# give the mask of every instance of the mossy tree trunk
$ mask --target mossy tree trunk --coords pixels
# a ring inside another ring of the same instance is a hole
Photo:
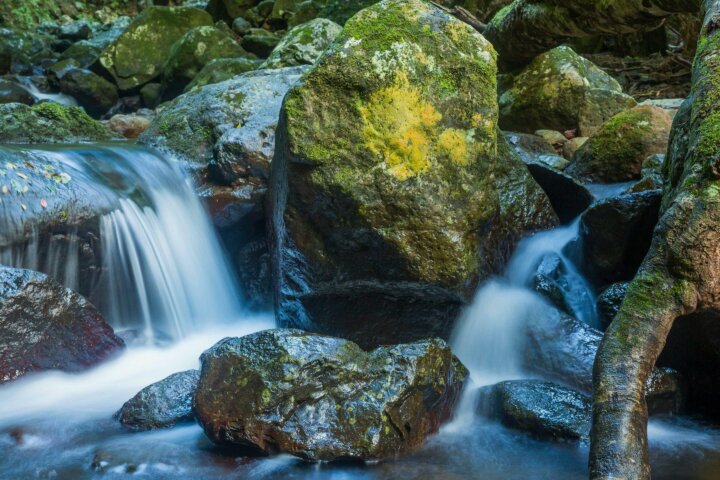
[[[594,400],[590,458],[591,479],[650,479],[647,438],[647,409],[644,398],[646,381],[652,368],[663,349],[670,329],[677,318],[693,312],[720,307],[720,54],[720,0],[703,0],[705,17],[694,65],[692,94],[676,118],[667,160],[664,169],[667,182],[660,222],[655,230],[652,247],[631,286],[619,313],[606,333],[596,358],[594,376]]]
[[[701,0],[516,0],[511,4],[500,11],[489,23],[484,33],[498,51],[502,68],[511,68],[522,67],[538,55],[557,46],[571,38],[578,37],[585,37],[597,34],[620,34],[657,29],[667,17],[675,13],[691,13],[699,10]]]

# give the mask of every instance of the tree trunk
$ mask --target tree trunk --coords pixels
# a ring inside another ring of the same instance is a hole
[[[676,318],[696,311],[720,306],[720,54],[720,0],[704,0],[705,18],[694,66],[692,94],[676,117],[664,173],[667,181],[660,223],[656,228],[651,248],[630,288],[621,309],[606,334],[596,356],[594,375],[593,427],[591,434],[590,471],[591,479],[650,479],[647,438],[647,409],[644,399],[645,386],[649,374],[664,346],[669,332]]]
[[[583,37],[599,34],[619,34],[653,30],[661,25],[666,17],[675,13],[691,13],[698,12],[701,0],[579,0],[575,1],[559,0],[515,0],[512,4],[497,13],[483,33],[499,52],[500,66],[506,69],[523,67],[538,55],[561,44],[573,37]]]

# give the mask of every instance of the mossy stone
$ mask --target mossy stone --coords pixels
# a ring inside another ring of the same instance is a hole
[[[162,71],[165,98],[170,99],[180,94],[209,61],[221,58],[251,57],[252,55],[245,51],[232,35],[213,26],[201,26],[192,29],[173,45],[168,58],[163,66]]]
[[[589,136],[595,133],[605,121],[621,111],[634,107],[636,103],[632,98],[622,93],[620,84],[588,60],[576,54],[570,47],[561,46],[539,56],[513,79],[512,86],[504,91],[500,97],[500,126],[505,130],[531,133],[537,130],[546,129],[562,131],[577,129],[580,136]]]
[[[89,141],[101,141],[116,138],[109,129],[102,124],[94,120],[80,107],[69,107],[49,102],[37,104],[31,107],[21,104],[10,104],[0,105],[0,143],[18,143],[22,144],[45,143],[69,143]]]
[[[287,34],[276,47],[261,68],[278,68],[308,64],[313,64],[340,34],[342,27],[329,20],[319,18],[293,28]]]
[[[136,17],[123,33],[101,53],[97,67],[105,70],[115,81],[121,91],[134,90],[160,76],[162,65],[169,56],[174,44],[193,28],[205,25],[212,25],[212,17],[206,12],[197,8],[183,7],[149,7]]]
[[[185,89],[186,92],[212,84],[219,83],[237,76],[243,73],[257,69],[261,65],[262,60],[246,58],[222,58],[213,60],[206,64],[200,72],[195,76],[193,80]]]
[[[426,326],[425,334],[436,334],[452,323],[453,310],[470,297],[479,280],[503,267],[503,252],[523,232],[557,221],[546,198],[498,133],[495,53],[491,45],[470,26],[422,0],[385,0],[356,14],[346,25],[341,35],[304,78],[303,84],[288,92],[281,116],[271,186],[276,266],[277,315],[281,324],[347,336],[367,347],[399,331],[401,341],[418,334]],[[429,304],[425,314],[435,320],[413,318],[414,326],[402,311],[389,320],[388,311],[361,300],[372,290],[372,296]],[[358,338],[360,327],[349,319],[359,314],[367,327],[384,322],[387,327],[368,334],[373,338]],[[345,315],[335,309],[351,295],[362,305]],[[517,197],[509,193],[519,186],[525,195]]]

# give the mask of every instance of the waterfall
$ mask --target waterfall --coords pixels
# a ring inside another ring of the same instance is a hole
[[[98,229],[102,262],[98,278],[93,281],[93,299],[111,325],[117,329],[136,329],[149,341],[159,338],[177,339],[205,327],[230,322],[242,314],[237,285],[205,210],[176,164],[155,152],[135,145],[119,144],[14,148],[13,154],[36,164],[60,165],[76,183],[83,196],[90,195],[100,204],[113,206],[100,214]],[[79,257],[81,249],[72,231],[62,237],[68,241],[47,244],[44,255],[39,254],[40,236],[35,230],[27,243],[0,251],[0,262],[8,265],[44,271],[71,288],[78,289],[81,278]]]

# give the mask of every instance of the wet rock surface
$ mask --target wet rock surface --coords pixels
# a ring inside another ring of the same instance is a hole
[[[193,420],[192,401],[200,375],[199,370],[188,370],[188,371],[176,373],[158,382],[146,387],[131,399],[127,401],[115,416],[124,427],[133,430],[148,430],[173,427],[177,424]]]
[[[603,328],[607,328],[617,314],[627,293],[629,282],[620,282],[611,285],[598,296],[597,303],[598,311],[600,322]]]
[[[460,393],[467,371],[453,356],[447,344],[439,339],[381,348],[366,353],[350,341],[320,336],[296,330],[265,330],[245,337],[224,339],[203,354],[200,380],[194,402],[194,412],[209,438],[219,444],[268,453],[288,453],[311,460],[384,459],[417,447],[450,416]]]
[[[556,440],[588,442],[591,422],[591,400],[589,396],[568,388],[552,383],[535,380],[505,381],[489,387],[483,387],[479,393],[477,413],[488,417],[500,420],[505,426],[524,431],[532,435],[547,439]]]
[[[30,373],[49,370],[76,372],[92,367],[118,353],[124,346],[122,340],[114,335],[112,328],[106,323],[94,306],[78,294],[62,287],[43,274],[26,270],[0,267],[0,385]]]

